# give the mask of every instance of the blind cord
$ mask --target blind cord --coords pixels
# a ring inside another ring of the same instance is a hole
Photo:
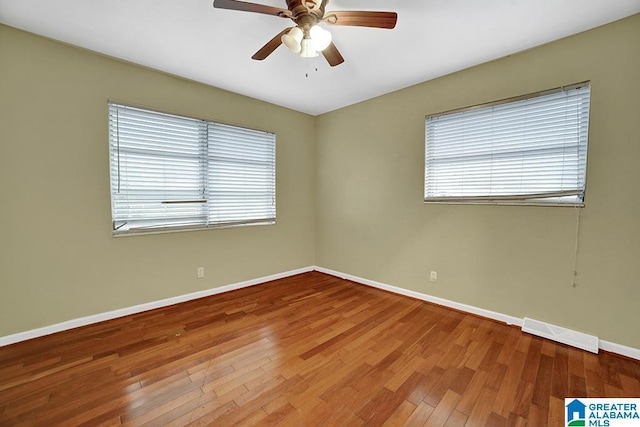
[[[571,287],[575,288],[577,285],[576,280],[577,274],[577,270],[579,247],[579,242],[580,220],[580,208],[576,206],[574,209],[576,214],[576,223],[575,236],[574,259],[572,277],[571,283]]]
[[[116,128],[117,150],[117,162],[118,170],[117,168],[118,180],[118,186],[117,193],[120,194],[121,182],[120,160],[120,151],[119,118],[119,110],[116,110]]]

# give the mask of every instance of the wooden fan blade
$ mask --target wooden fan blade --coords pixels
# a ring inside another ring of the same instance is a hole
[[[327,48],[322,51],[322,54],[328,62],[332,67],[336,66],[344,62],[344,59],[333,42],[332,41]]]
[[[246,2],[235,0],[214,0],[213,7],[218,8],[232,10],[245,11],[265,14],[269,15],[280,16],[287,17],[285,16],[289,11],[270,6]]]
[[[252,59],[257,60],[263,60],[269,56],[277,48],[282,44],[281,37],[294,27],[290,27],[285,29],[275,36],[268,42],[259,50],[252,56]]]
[[[391,29],[395,27],[397,20],[397,13],[393,12],[361,11],[334,11],[329,13],[323,18],[327,22],[334,25],[355,26]]]

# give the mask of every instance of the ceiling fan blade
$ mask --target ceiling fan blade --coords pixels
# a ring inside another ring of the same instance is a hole
[[[322,51],[322,54],[328,62],[332,67],[336,66],[344,62],[344,59],[333,42],[332,41],[327,48]]]
[[[288,11],[274,7],[258,4],[246,2],[235,0],[214,0],[213,7],[218,8],[232,10],[245,11],[277,16],[284,16]]]
[[[263,60],[269,56],[277,48],[282,44],[281,37],[294,27],[290,27],[285,29],[275,36],[268,42],[259,50],[252,56],[252,59],[257,60]]]
[[[393,12],[363,11],[333,11],[326,14],[324,18],[327,22],[334,25],[355,26],[391,29],[395,27],[397,20],[397,13]]]

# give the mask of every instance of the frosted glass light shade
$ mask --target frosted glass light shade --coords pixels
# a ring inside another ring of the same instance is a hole
[[[302,48],[301,43],[303,39],[303,33],[301,29],[297,27],[293,27],[288,33],[283,35],[281,38],[282,43],[290,50],[295,53],[299,53]]]
[[[308,38],[304,38],[301,43],[301,46],[300,57],[307,58],[317,57],[318,55],[317,51],[314,49],[313,45],[312,40]]]
[[[316,25],[311,28],[309,33],[312,41],[313,47],[318,52],[323,50],[327,48],[332,40],[332,36],[330,32],[317,25]]]

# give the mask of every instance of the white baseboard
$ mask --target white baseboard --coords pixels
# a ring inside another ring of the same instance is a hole
[[[509,325],[513,325],[522,326],[523,319],[464,304],[418,292],[378,282],[320,267],[315,267],[315,270],[328,274],[346,279],[380,289],[422,300],[476,315],[500,321]]]
[[[315,270],[312,266],[301,268],[245,281],[165,299],[137,305],[89,316],[74,319],[48,326],[2,337],[0,337],[0,347],[27,340],[40,337],[67,330],[100,322],[143,312],[184,302],[251,286]]]
[[[155,309],[251,286],[311,271],[316,271],[346,279],[365,285],[429,302],[502,322],[507,324],[522,327],[524,319],[421,293],[321,267],[317,266],[310,266],[301,268],[219,287],[147,303],[71,320],[40,328],[5,336],[0,338],[0,347],[27,340],[40,337],[67,330],[100,322]],[[599,340],[599,349],[622,355],[633,359],[640,360],[640,349],[634,348],[603,340]]]
[[[599,340],[599,348],[602,350],[622,355],[633,359],[640,360],[640,349],[634,348],[611,342],[603,340]]]
[[[359,277],[329,269],[323,267],[315,266],[314,270],[327,274],[342,278],[365,285],[422,300],[480,316],[499,321],[510,325],[523,326],[524,319],[472,306],[410,290]],[[599,340],[598,345],[599,349],[628,357],[633,359],[640,360],[640,349],[634,348],[603,340]]]

